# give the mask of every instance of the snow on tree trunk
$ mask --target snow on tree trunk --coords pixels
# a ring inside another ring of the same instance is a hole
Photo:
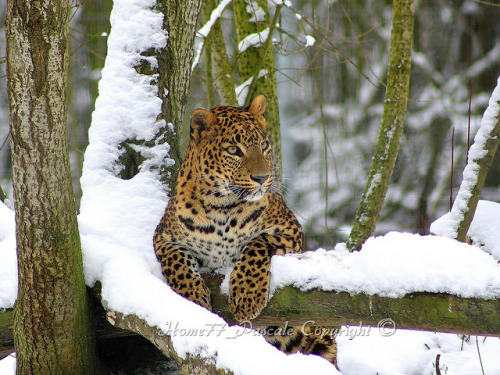
[[[7,43],[8,85],[15,208],[18,269],[18,295],[15,307],[14,338],[17,355],[17,374],[79,374],[98,373],[94,339],[84,279],[81,248],[69,163],[66,110],[66,93],[69,56],[68,45],[68,26],[69,2],[52,2],[48,1],[22,2],[9,1],[7,13]]]
[[[374,233],[393,171],[399,149],[399,142],[404,126],[407,103],[409,92],[414,17],[412,0],[395,0],[393,4],[393,23],[391,35],[387,85],[383,116],[378,135],[376,148],[367,182],[356,215],[355,221],[348,240],[347,245],[350,250],[359,250],[364,241]]]
[[[488,170],[494,157],[500,141],[500,123],[499,119],[500,107],[500,77],[489,101],[489,104],[483,116],[480,127],[476,135],[468,153],[468,162],[463,172],[463,177],[459,191],[455,199],[450,213],[432,224],[430,232],[455,239],[464,242],[475,212],[481,191],[487,175]]]

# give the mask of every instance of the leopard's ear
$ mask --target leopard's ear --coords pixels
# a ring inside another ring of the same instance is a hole
[[[192,141],[197,145],[198,145],[202,138],[204,132],[208,130],[213,126],[217,124],[217,119],[215,115],[211,111],[204,109],[199,108],[194,110],[191,116],[190,129],[190,136]]]
[[[257,95],[253,100],[249,108],[249,112],[255,116],[261,126],[265,129],[267,125],[267,123],[264,117],[264,113],[266,112],[267,108],[267,101],[264,95]]]

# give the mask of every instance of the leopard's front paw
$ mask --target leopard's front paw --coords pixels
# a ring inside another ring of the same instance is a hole
[[[267,303],[269,294],[269,272],[260,274],[258,277],[251,276],[247,276],[242,272],[235,268],[232,273],[230,279],[229,306],[235,317],[239,322],[252,319],[258,316]]]
[[[201,277],[197,275],[192,273],[188,273],[189,277],[184,274],[175,275],[169,274],[167,281],[171,288],[176,292],[186,298],[210,310],[211,310],[210,295],[210,291],[206,285]]]
[[[181,292],[180,293],[187,298],[192,301],[210,310],[211,310],[210,291],[204,282],[199,276],[187,284],[187,289]]]

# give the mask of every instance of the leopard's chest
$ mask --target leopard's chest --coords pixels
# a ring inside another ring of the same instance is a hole
[[[187,225],[184,238],[184,245],[199,261],[202,267],[216,268],[234,265],[234,264],[240,257],[245,247],[262,232],[263,228],[259,218],[263,210],[253,210],[248,214],[241,213],[237,215],[222,212],[195,218]]]

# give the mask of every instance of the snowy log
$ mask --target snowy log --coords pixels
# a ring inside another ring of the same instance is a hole
[[[296,288],[288,286],[276,292],[266,308],[251,324],[255,329],[270,325],[287,326],[322,325],[337,327],[348,325],[355,327],[363,326],[390,335],[393,329],[411,329],[477,335],[500,336],[500,300],[488,300],[473,298],[462,298],[448,294],[428,293],[413,293],[401,298],[370,296],[363,294],[353,295],[343,292],[339,293],[316,290],[302,292]],[[167,356],[173,359],[185,373],[195,373],[200,370],[208,374],[229,374],[208,361],[197,356],[180,357],[174,348],[170,337],[162,333],[158,327],[151,326],[144,320],[134,315],[127,315],[108,309],[104,317],[99,313],[99,326],[108,326],[98,331],[98,338],[114,332],[110,325],[143,336],[155,345]],[[231,324],[236,323],[227,305],[227,299],[220,290],[221,275],[203,275],[212,293],[213,310]],[[13,314],[11,309],[0,312],[0,358],[13,352],[12,326]],[[120,331],[120,335],[127,334]]]
[[[270,325],[283,325],[286,321],[289,326],[301,326],[307,322],[313,321],[318,325],[338,327],[342,325],[372,326],[376,329],[379,324],[388,324],[391,318],[397,329],[411,329],[466,334],[500,336],[500,300],[489,300],[474,298],[464,298],[442,293],[413,293],[400,298],[381,297],[376,295],[371,296],[364,294],[353,295],[343,292],[339,293],[317,290],[302,292],[296,288],[289,286],[276,292],[263,311],[251,324],[255,327],[262,327]],[[213,310],[230,323],[236,323],[227,305],[227,297],[221,294],[219,286],[221,281],[221,275],[203,275],[211,291]]]

